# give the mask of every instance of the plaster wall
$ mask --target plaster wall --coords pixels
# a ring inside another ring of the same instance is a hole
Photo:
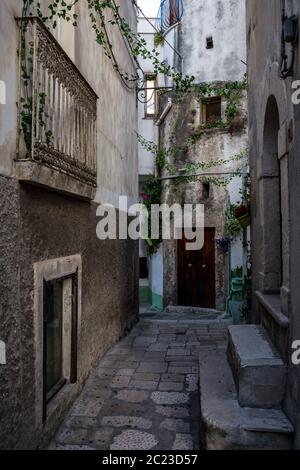
[[[135,96],[135,87],[129,91],[114,69],[110,61],[105,55],[103,49],[96,43],[95,34],[90,25],[89,13],[85,2],[79,2],[76,6],[76,12],[79,16],[77,28],[71,27],[69,23],[61,20],[54,34],[98,96],[97,131],[98,139],[97,143],[98,187],[96,198],[96,202],[107,202],[118,206],[118,195],[127,195],[132,201],[136,202],[138,197],[138,160],[136,134],[137,130],[137,108]],[[2,0],[0,7],[1,18],[0,43],[1,63],[0,78],[6,85],[6,105],[0,104],[0,149],[1,153],[0,172],[5,175],[10,176],[14,175],[13,163],[16,147],[17,119],[18,58],[17,53],[19,37],[19,30],[15,19],[22,16],[22,3],[18,0]],[[110,40],[114,45],[117,60],[121,69],[131,73],[135,73],[134,64],[128,53],[127,47],[117,26],[108,26],[108,32]],[[136,13],[132,3],[127,0],[120,2],[120,14],[126,18],[132,29],[136,30]],[[41,2],[45,12],[49,0],[45,0]]]
[[[295,448],[300,449],[300,368],[291,364],[291,347],[292,341],[300,338],[300,320],[299,313],[300,297],[299,286],[300,266],[299,262],[300,250],[299,244],[300,234],[300,188],[299,184],[300,166],[299,158],[300,138],[300,106],[292,104],[292,82],[300,77],[299,45],[296,50],[296,57],[293,77],[283,80],[279,79],[279,68],[281,45],[281,29],[282,3],[278,0],[253,1],[247,0],[247,32],[249,92],[249,116],[250,163],[252,186],[252,213],[253,291],[263,289],[261,274],[264,270],[264,253],[270,246],[271,240],[264,238],[263,233],[267,229],[263,209],[263,200],[260,181],[264,174],[264,122],[268,100],[271,96],[275,97],[279,113],[280,136],[278,141],[280,164],[283,174],[284,193],[282,199],[282,213],[284,218],[283,231],[283,259],[284,285],[281,291],[281,309],[291,322],[289,328],[284,330],[270,320],[271,333],[279,342],[283,341],[285,345],[283,354],[288,366],[288,379],[286,388],[285,409],[296,428],[295,437]],[[299,18],[300,6],[298,1],[289,0],[284,2],[287,16],[294,14]],[[253,320],[260,322],[262,312],[254,298]]]
[[[147,140],[156,143],[158,142],[158,130],[155,124],[155,118],[145,117],[145,104],[142,102],[138,102],[138,133]],[[149,17],[150,25],[145,18],[140,17],[138,20],[138,32],[146,42],[148,50],[152,51],[155,47],[154,40],[155,34],[155,30],[151,25],[155,26],[156,19]],[[142,144],[138,144],[139,168],[139,175],[142,176],[153,175],[155,172],[154,158],[152,153],[143,148]],[[146,75],[154,72],[154,67],[150,59],[139,58],[140,65],[142,70]],[[162,59],[162,47],[158,46],[156,51],[160,52],[160,59]],[[142,98],[143,94],[141,90],[138,97]],[[158,77],[158,84],[160,83],[161,77]]]
[[[135,90],[128,90],[121,81],[100,46],[96,44],[94,34],[90,27],[87,8],[81,6],[86,2],[79,2],[77,9],[79,15],[78,26],[75,30],[63,24],[54,33],[81,72],[99,96],[97,128],[98,140],[98,184],[96,200],[91,203],[26,184],[20,184],[15,177],[14,158],[16,154],[18,62],[17,54],[19,33],[15,18],[21,16],[21,2],[17,0],[1,0],[0,5],[0,53],[1,57],[0,78],[6,85],[6,104],[0,104],[0,216],[1,220],[0,237],[0,339],[6,346],[6,362],[0,365],[0,449],[26,449],[45,446],[63,418],[66,411],[80,390],[91,369],[114,343],[129,330],[138,317],[138,243],[128,240],[99,241],[96,236],[98,202],[112,203],[118,207],[118,195],[127,195],[130,203],[138,200],[138,162],[136,133],[137,127],[137,110]],[[44,426],[40,426],[37,419],[36,404],[40,401],[39,390],[35,384],[36,340],[34,332],[34,264],[68,256],[81,256],[82,264],[81,321],[78,348],[78,381],[70,394],[62,394],[60,405]],[[110,28],[109,33],[121,68],[133,73],[134,68],[121,35],[115,26]],[[122,14],[136,29],[136,13],[130,0],[121,1],[120,5]]]
[[[164,306],[163,295],[164,283],[163,274],[164,276],[163,255],[163,246],[161,245],[159,249],[149,260],[149,275],[151,295],[152,306],[157,309],[161,310]]]
[[[184,4],[184,14],[180,24],[178,44],[178,49],[183,59],[183,73],[195,76],[197,82],[221,80],[226,81],[239,79],[246,73],[246,67],[241,61],[246,59],[245,26],[245,0],[190,0]],[[213,37],[214,46],[212,50],[206,48],[206,38]]]

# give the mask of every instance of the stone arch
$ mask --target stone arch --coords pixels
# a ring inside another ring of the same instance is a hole
[[[267,65],[261,80],[264,85],[258,100],[260,104],[257,115],[257,128],[258,132],[257,136],[259,145],[258,151],[260,156],[262,156],[263,150],[264,125],[265,121],[265,115],[268,103],[271,96],[275,98],[277,105],[279,116],[279,125],[282,126],[287,119],[288,113],[288,99],[286,86],[284,81],[279,79],[279,66],[277,62]]]
[[[260,166],[260,176],[259,180],[260,190],[261,219],[262,237],[262,289],[264,293],[273,294],[280,293],[280,289],[282,284],[283,271],[282,266],[282,225],[281,202],[281,185],[280,164],[278,156],[278,135],[280,128],[280,116],[278,104],[274,95],[270,95],[267,101],[266,109],[264,115],[262,147],[262,152]]]

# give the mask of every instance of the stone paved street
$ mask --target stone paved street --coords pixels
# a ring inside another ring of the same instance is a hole
[[[201,448],[201,440],[198,373],[198,354],[200,348],[226,348],[226,324],[218,321],[203,321],[142,319],[130,334],[109,351],[90,376],[81,395],[69,413],[49,449],[148,450],[196,450]]]

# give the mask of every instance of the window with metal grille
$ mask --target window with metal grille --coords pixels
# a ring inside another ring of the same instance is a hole
[[[146,75],[145,99],[145,118],[154,118],[156,114],[156,109],[157,97],[156,93],[157,83],[156,77],[152,75]]]

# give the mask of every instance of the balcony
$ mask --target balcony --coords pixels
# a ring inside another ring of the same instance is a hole
[[[156,25],[157,29],[161,32],[164,33],[170,28],[176,24],[181,21],[183,14],[183,0],[162,0],[161,3],[158,15],[158,21]]]
[[[53,190],[73,195],[88,200],[93,199],[97,185],[96,148],[97,95],[50,32],[38,18],[30,17],[19,20],[21,35],[19,51],[20,67],[19,108],[19,139],[16,160],[16,175],[19,180],[46,187]]]

